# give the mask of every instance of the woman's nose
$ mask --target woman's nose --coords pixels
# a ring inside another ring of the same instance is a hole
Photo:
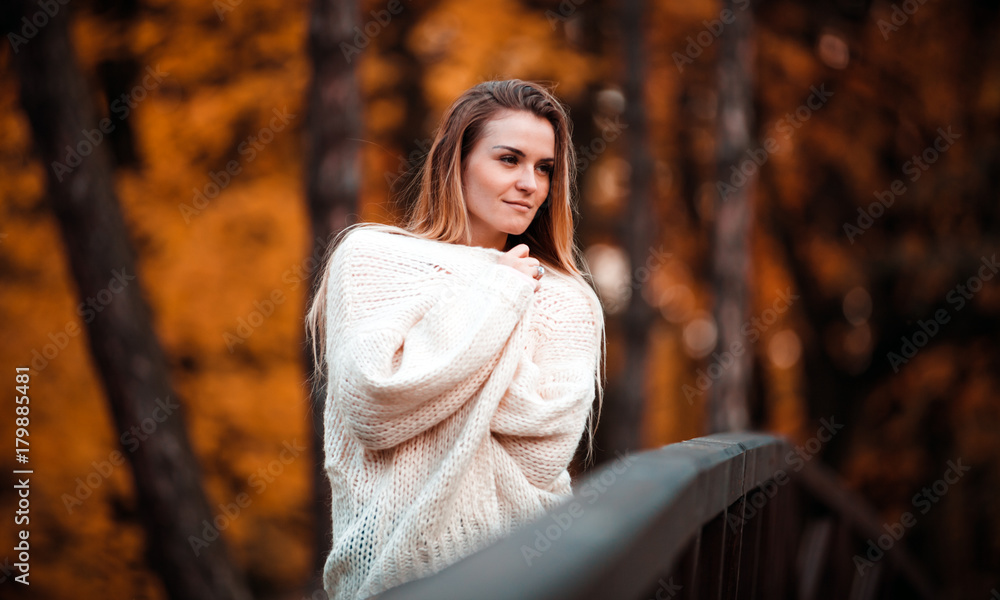
[[[517,185],[517,189],[526,193],[533,193],[537,188],[537,184],[533,170],[529,168],[520,170]]]

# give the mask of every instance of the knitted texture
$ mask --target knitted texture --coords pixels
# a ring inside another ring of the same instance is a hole
[[[504,253],[495,249],[438,242],[363,227],[346,234],[331,259],[327,293],[326,346],[329,381],[325,413],[325,469],[332,487],[333,546],[324,567],[324,587],[333,600],[363,598],[437,571],[503,537],[513,529],[536,518],[572,493],[568,466],[583,435],[595,393],[595,379],[599,366],[603,317],[593,290],[568,276],[547,271],[536,291],[532,278],[496,261]]]

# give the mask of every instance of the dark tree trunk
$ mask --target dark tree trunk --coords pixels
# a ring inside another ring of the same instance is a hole
[[[729,352],[733,359],[733,363],[718,361],[722,373],[711,388],[708,419],[710,432],[741,430],[750,427],[747,400],[750,390],[753,355],[740,331],[749,314],[750,293],[749,288],[751,248],[750,239],[752,216],[751,205],[754,176],[734,177],[733,166],[739,171],[741,162],[747,159],[753,120],[752,97],[752,70],[754,59],[752,10],[740,10],[735,0],[725,0],[722,7],[735,13],[735,20],[726,26],[719,39],[718,78],[718,122],[716,156],[718,193],[716,199],[713,238],[713,281],[715,292],[714,316],[718,327],[717,353]],[[730,350],[734,344],[742,344],[744,350],[738,357]]]
[[[381,58],[397,65],[398,76],[394,78],[390,86],[382,91],[382,95],[402,99],[404,113],[400,125],[393,132],[393,137],[390,141],[394,147],[401,149],[401,155],[397,163],[392,163],[383,176],[390,188],[392,218],[399,220],[412,206],[419,188],[419,168],[429,150],[433,132],[428,119],[430,112],[423,89],[423,84],[426,73],[423,60],[412,52],[408,44],[414,32],[423,22],[424,13],[432,6],[411,4],[405,4],[405,17],[395,19],[379,38]]]
[[[624,90],[626,101],[624,120],[628,125],[623,134],[627,160],[631,166],[630,191],[625,220],[621,225],[620,237],[624,242],[631,265],[632,293],[623,318],[625,358],[623,371],[615,387],[614,409],[606,412],[602,426],[607,432],[601,437],[605,442],[602,459],[610,459],[614,451],[637,450],[641,448],[641,422],[646,399],[645,389],[649,334],[654,313],[642,296],[642,286],[645,282],[637,279],[638,268],[646,263],[652,253],[654,236],[651,197],[653,193],[653,166],[648,144],[647,125],[643,84],[647,77],[643,24],[645,4],[642,0],[629,0],[622,5],[620,16],[624,63],[626,67]]]
[[[357,4],[353,1],[313,0],[309,28],[309,51],[313,66],[313,77],[308,97],[308,123],[306,129],[308,147],[307,168],[307,200],[312,230],[313,256],[324,256],[332,236],[357,220],[361,172],[359,144],[362,128],[361,98],[355,71],[360,49],[354,47],[355,26],[359,24]],[[326,383],[324,377],[315,381],[311,392],[313,461],[313,502],[317,521],[313,564],[315,573],[320,572],[331,545],[330,489],[323,467],[323,418],[326,396]],[[322,270],[317,269],[310,274],[310,302]],[[315,367],[311,349],[307,349],[305,357],[307,373],[312,374]]]
[[[223,540],[213,538],[194,550],[189,537],[204,538],[203,531],[214,519],[202,487],[199,465],[188,440],[183,413],[171,384],[167,360],[152,327],[149,309],[136,276],[135,264],[126,227],[115,195],[107,146],[89,143],[83,132],[98,128],[90,92],[75,60],[62,10],[11,55],[20,80],[21,101],[33,131],[36,147],[48,174],[48,194],[64,240],[71,271],[83,301],[114,294],[86,325],[92,356],[108,397],[116,430],[124,433],[150,417],[168,415],[158,420],[155,431],[124,452],[132,466],[151,567],[160,575],[170,599],[243,600],[251,598],[245,583],[230,561]],[[6,3],[0,11],[8,24],[39,12],[36,3],[18,0]],[[67,161],[68,145],[85,153],[80,162]],[[77,165],[57,168],[55,162]]]

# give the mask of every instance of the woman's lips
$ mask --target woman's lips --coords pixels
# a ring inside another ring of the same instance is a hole
[[[507,201],[502,201],[517,210],[521,212],[530,212],[530,207],[524,205],[511,202]]]

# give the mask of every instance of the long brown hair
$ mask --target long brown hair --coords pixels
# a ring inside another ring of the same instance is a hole
[[[606,344],[603,313],[599,300],[593,289],[593,281],[574,239],[574,219],[579,215],[576,199],[576,157],[571,138],[572,128],[567,109],[545,86],[512,78],[502,81],[486,81],[467,90],[447,109],[437,130],[425,161],[413,184],[419,186],[402,226],[358,222],[340,231],[329,246],[322,274],[306,316],[307,340],[311,341],[315,370],[311,377],[315,383],[325,374],[325,319],[330,259],[336,247],[349,231],[362,227],[388,230],[405,235],[450,243],[471,244],[472,232],[464,194],[462,174],[465,158],[481,137],[487,124],[504,111],[524,111],[547,120],[552,125],[555,135],[555,154],[548,195],[525,232],[519,235],[508,234],[504,252],[522,243],[529,245],[531,254],[550,270],[554,270],[574,280],[584,289],[598,322],[601,345],[600,366],[595,374],[596,392],[596,413],[592,412],[588,421],[587,461],[592,459],[594,434],[603,401],[603,373]]]

